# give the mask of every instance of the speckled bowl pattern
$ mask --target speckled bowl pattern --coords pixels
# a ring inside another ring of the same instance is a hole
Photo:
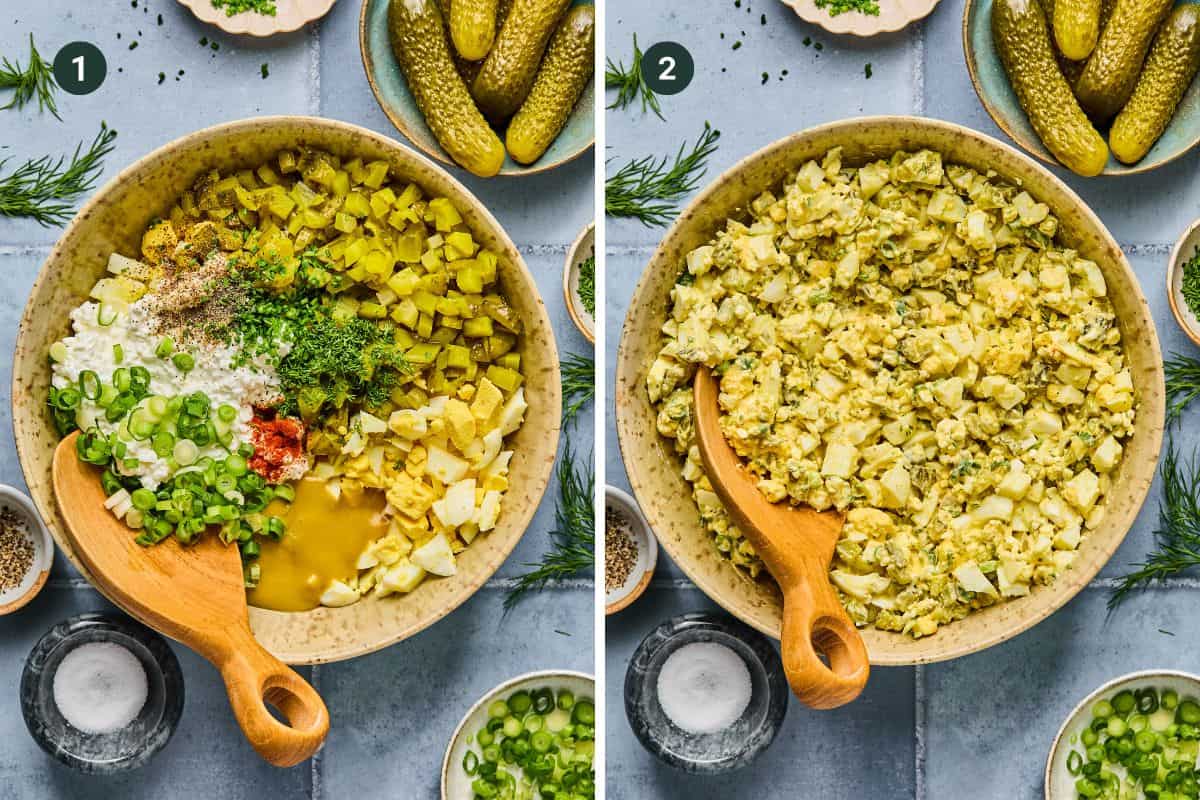
[[[832,33],[862,37],[870,37],[878,34],[898,31],[927,16],[934,10],[940,0],[882,0],[878,3],[880,12],[877,16],[853,12],[847,12],[834,16],[826,9],[818,8],[815,0],[782,0],[784,4],[792,8],[801,19],[819,26]]]
[[[1055,737],[1047,759],[1044,782],[1044,793],[1046,800],[1075,800],[1079,796],[1074,787],[1079,776],[1071,775],[1067,767],[1067,760],[1071,751],[1081,747],[1071,741],[1072,737],[1078,737],[1092,719],[1091,708],[1099,700],[1126,689],[1134,691],[1144,688],[1154,688],[1158,690],[1173,689],[1178,693],[1181,700],[1189,697],[1200,698],[1200,677],[1189,673],[1170,670],[1148,670],[1127,674],[1116,678],[1102,685],[1078,703],[1068,715]]]
[[[323,17],[331,10],[336,0],[276,0],[276,14],[272,16],[249,12],[243,12],[230,16],[222,9],[216,8],[211,0],[179,0],[180,4],[188,8],[199,20],[215,26],[228,33],[262,38],[297,30],[307,24]]]
[[[637,548],[637,559],[624,583],[619,587],[605,593],[606,614],[614,614],[626,608],[643,595],[653,578],[656,567],[659,547],[653,532],[633,497],[615,486],[607,485],[606,490],[606,516],[610,509],[625,518],[629,522],[630,535]]]
[[[265,117],[212,127],[175,141],[136,162],[98,192],[72,222],[43,265],[26,305],[17,336],[12,389],[14,430],[20,462],[33,499],[64,554],[86,575],[61,532],[64,524],[54,499],[49,470],[58,437],[45,407],[50,375],[46,354],[51,343],[68,333],[68,312],[82,302],[104,270],[110,252],[139,253],[142,232],[151,219],[166,215],[175,199],[203,173],[214,168],[226,171],[262,163],[280,150],[305,145],[343,155],[388,160],[394,176],[415,181],[429,193],[450,198],[479,243],[500,253],[499,282],[526,329],[519,343],[529,407],[522,429],[511,438],[510,483],[497,527],[459,555],[457,576],[424,581],[412,594],[377,599],[372,596],[350,606],[291,613],[250,608],[250,624],[258,640],[280,660],[294,665],[340,660],[368,653],[411,636],[449,613],[473,594],[498,568],[522,536],[542,498],[555,462],[561,417],[561,385],[558,355],[548,313],[520,253],[493,216],[462,184],[422,156],[384,136],[346,123],[307,117]]]
[[[464,757],[471,746],[469,739],[486,724],[488,717],[488,708],[493,701],[504,698],[519,690],[529,691],[541,688],[570,691],[578,699],[587,699],[596,704],[595,680],[592,676],[581,672],[557,670],[544,670],[524,674],[505,681],[482,696],[465,714],[452,735],[442,763],[440,784],[442,800],[472,800],[475,796],[471,788],[472,778],[466,774],[462,766]]]
[[[20,698],[22,713],[30,733],[39,746],[52,757],[69,767],[85,773],[102,775],[136,769],[144,765],[169,742],[181,717],[185,692],[182,672],[175,655],[165,640],[156,633],[125,618],[96,614],[83,614],[66,620],[55,626],[38,641],[27,660],[20,682]],[[146,672],[148,693],[146,701],[137,717],[125,728],[112,734],[86,734],[73,727],[60,712],[53,696],[53,682],[58,666],[66,655],[77,647],[90,642],[110,642],[123,646],[135,655]]]
[[[33,549],[33,558],[29,569],[23,579],[16,587],[0,592],[0,617],[12,613],[26,606],[45,586],[53,563],[54,543],[49,531],[30,498],[14,487],[0,484],[0,509],[11,509],[23,523]]]
[[[1061,166],[1036,134],[1017,98],[995,48],[991,30],[992,0],[966,0],[963,23],[963,43],[965,59],[972,83],[984,107],[997,125],[1022,149],[1047,164]],[[1115,176],[1143,173],[1165,165],[1183,156],[1200,142],[1200,81],[1193,81],[1164,134],[1142,160],[1135,164],[1124,165],[1112,156],[1101,174]],[[1107,129],[1103,128],[1100,133],[1107,139]]]
[[[443,149],[428,126],[409,89],[405,78],[391,48],[388,30],[388,0],[363,0],[359,29],[361,56],[368,81],[385,115],[407,139],[428,155],[447,165],[458,166]],[[594,82],[589,82],[562,131],[539,160],[529,165],[517,164],[507,154],[499,175],[520,176],[544,172],[573,160],[588,151],[594,144]],[[575,5],[592,4],[584,0],[576,0]],[[503,141],[504,135],[502,129],[499,134]]]
[[[826,124],[784,138],[744,159],[718,178],[685,209],[656,250],[641,277],[625,319],[617,355],[615,397],[618,436],[623,460],[637,500],[664,548],[694,583],[718,604],[757,629],[778,638],[781,622],[780,594],[772,580],[752,581],[716,551],[710,534],[704,530],[671,445],[659,436],[644,383],[646,372],[664,342],[660,329],[673,285],[688,252],[709,240],[729,217],[741,218],[749,202],[765,189],[778,187],[783,176],[834,147],[843,147],[843,162],[851,165],[889,156],[896,151],[930,148],[941,152],[948,161],[996,172],[1023,185],[1036,198],[1048,204],[1061,223],[1061,240],[1101,266],[1123,338],[1139,403],[1136,426],[1114,480],[1104,521],[1083,538],[1074,566],[1050,586],[1036,587],[1029,596],[984,609],[919,640],[900,634],[868,629],[861,631],[873,665],[903,665],[939,661],[982,650],[1024,631],[1062,606],[1095,576],[1123,540],[1146,496],[1155,473],[1164,428],[1164,384],[1161,353],[1152,318],[1137,281],[1122,251],[1099,219],[1069,187],[1031,159],[999,141],[952,123],[913,117],[865,117]]]
[[[1182,286],[1185,264],[1200,253],[1200,220],[1196,220],[1184,233],[1173,248],[1169,261],[1166,275],[1169,305],[1176,320],[1180,327],[1192,342],[1200,347],[1200,321],[1184,299],[1182,293]]]
[[[717,774],[745,767],[769,747],[785,718],[790,694],[777,650],[765,636],[734,621],[710,614],[694,613],[671,618],[647,635],[634,653],[625,676],[624,697],[626,714],[635,735],[647,750],[670,766],[695,774]],[[692,734],[678,727],[667,717],[658,699],[657,686],[662,667],[669,656],[683,646],[698,642],[712,642],[732,648],[746,663],[752,682],[751,700],[741,717],[727,729],[713,734]]]
[[[563,288],[565,304],[573,323],[589,342],[595,343],[595,321],[593,315],[583,306],[578,293],[580,266],[588,257],[595,258],[595,225],[591,222],[579,235],[569,249],[564,266],[563,281]]]

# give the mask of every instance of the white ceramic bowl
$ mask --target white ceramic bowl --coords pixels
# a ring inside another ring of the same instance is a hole
[[[54,546],[48,529],[28,496],[11,486],[0,484],[0,509],[11,508],[24,523],[32,541],[34,556],[30,569],[17,587],[0,593],[0,616],[11,613],[23,607],[39,593],[47,581],[53,560]]]
[[[593,676],[580,672],[556,670],[529,672],[501,683],[478,700],[461,720],[452,736],[443,761],[441,780],[441,800],[472,800],[471,784],[473,779],[467,775],[462,766],[463,758],[472,745],[467,741],[487,722],[489,705],[495,700],[506,697],[519,690],[531,690],[546,687],[557,691],[565,689],[573,693],[577,699],[587,699],[596,703],[595,682]]]
[[[579,235],[568,251],[564,268],[563,283],[565,303],[572,321],[589,342],[595,343],[595,317],[585,308],[580,300],[577,289],[579,284],[580,266],[589,256],[595,258],[595,225],[593,221]]]
[[[1200,345],[1200,321],[1184,300],[1182,294],[1183,266],[1195,256],[1200,248],[1200,220],[1197,220],[1185,231],[1176,244],[1170,256],[1167,272],[1167,288],[1170,307],[1178,324],[1193,343]]]
[[[1200,698],[1200,677],[1185,672],[1169,670],[1146,670],[1127,674],[1105,683],[1082,700],[1070,713],[1056,735],[1049,754],[1046,767],[1044,789],[1046,800],[1076,800],[1075,783],[1078,778],[1070,773],[1067,767],[1067,760],[1071,751],[1078,748],[1079,744],[1072,744],[1071,737],[1080,734],[1090,722],[1092,705],[1100,699],[1110,697],[1120,691],[1128,689],[1154,688],[1158,690],[1173,689],[1179,694],[1181,700],[1187,697]]]
[[[637,547],[638,557],[623,585],[606,593],[606,614],[613,614],[627,607],[643,594],[651,581],[656,567],[659,547],[656,537],[633,496],[609,484],[606,488],[606,513],[611,508],[625,517],[630,524],[630,535]]]

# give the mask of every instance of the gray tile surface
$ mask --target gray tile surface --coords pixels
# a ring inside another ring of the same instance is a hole
[[[335,725],[327,746],[315,763],[280,771],[264,765],[241,740],[214,669],[179,647],[189,694],[177,738],[145,769],[123,780],[84,779],[60,768],[40,753],[25,731],[15,699],[21,666],[35,639],[67,615],[106,606],[60,557],[53,583],[26,611],[0,620],[0,800],[120,798],[279,798],[370,796],[434,799],[444,743],[466,708],[485,690],[514,674],[546,667],[592,670],[592,590],[588,581],[573,581],[551,589],[505,616],[500,612],[504,593],[525,562],[536,561],[547,546],[557,488],[552,485],[526,536],[492,582],[444,621],[410,640],[363,660],[316,668],[314,678],[326,698]],[[0,54],[24,61],[30,31],[47,59],[68,41],[87,40],[100,46],[110,71],[102,89],[87,97],[62,97],[59,106],[64,122],[32,112],[0,111],[0,157],[23,158],[67,151],[96,134],[103,119],[120,131],[117,149],[107,160],[104,181],[137,158],[183,134],[216,122],[268,114],[319,114],[361,124],[400,138],[377,107],[364,76],[358,49],[358,1],[341,0],[324,21],[310,30],[265,42],[229,37],[198,22],[175,0],[118,0],[88,3],[46,0],[39,3],[0,2]],[[521,249],[547,303],[561,354],[591,351],[562,307],[561,273],[567,247],[592,215],[591,158],[538,178],[487,182],[454,170],[489,206]],[[61,230],[0,217],[0,353],[11,353],[20,313],[39,266]],[[12,359],[0,358],[0,482],[24,487],[13,445],[8,397]],[[590,457],[591,428],[585,419],[573,437],[580,458]],[[218,51],[199,45],[202,36],[219,44]],[[269,78],[261,78],[261,64],[269,64]]]
[[[727,781],[698,781],[661,766],[630,737],[619,692],[629,657],[639,640],[669,615],[711,607],[663,553],[654,587],[636,606],[608,620],[609,796],[621,800],[676,800],[715,797],[959,800],[1011,800],[1040,797],[1039,777],[1051,739],[1066,710],[1100,682],[1127,671],[1154,666],[1197,669],[1192,616],[1198,584],[1191,578],[1139,597],[1109,618],[1103,606],[1111,583],[1152,546],[1159,492],[1157,482],[1138,520],[1096,583],[1050,620],[1007,644],[956,662],[917,669],[876,670],[864,701],[824,718],[793,703],[783,736],[762,759]],[[862,42],[834,37],[795,19],[787,9],[764,0],[719,0],[664,12],[661,4],[609,0],[608,55],[628,61],[633,32],[644,50],[662,39],[685,43],[698,63],[695,83],[681,94],[662,101],[669,124],[631,110],[607,116],[609,171],[631,157],[673,153],[684,139],[694,139],[707,120],[722,131],[721,147],[710,162],[709,177],[783,135],[826,121],[863,114],[910,113],[955,121],[1004,139],[979,103],[965,73],[961,42],[963,0],[943,0],[929,19],[903,33]],[[1095,208],[1128,253],[1150,303],[1164,352],[1196,353],[1176,327],[1161,286],[1169,247],[1200,210],[1200,183],[1194,178],[1200,154],[1192,154],[1173,166],[1136,179],[1083,181],[1058,171]],[[615,355],[625,312],[637,280],[663,231],[627,221],[608,220],[606,381],[612,386]],[[610,406],[606,410],[606,481],[628,490]],[[1176,438],[1186,453],[1199,444],[1193,408]],[[872,63],[873,78],[865,80],[865,63]]]

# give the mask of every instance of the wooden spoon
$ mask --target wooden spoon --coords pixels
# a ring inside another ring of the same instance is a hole
[[[203,535],[196,544],[183,547],[173,536],[155,547],[138,546],[129,528],[104,508],[105,497],[97,470],[76,456],[76,432],[62,441],[55,451],[52,470],[54,490],[72,549],[86,567],[95,585],[112,601],[145,624],[195,650],[220,670],[237,721],[252,747],[271,765],[290,767],[310,758],[322,745],[329,729],[329,715],[323,700],[304,679],[265,650],[250,631],[239,548],[222,544],[216,535]],[[290,724],[284,725],[265,707],[267,702],[280,711]]]
[[[861,693],[869,677],[869,661],[863,639],[843,608],[829,580],[828,571],[844,520],[841,513],[769,502],[757,487],[757,480],[747,471],[719,428],[718,384],[706,367],[699,368],[694,383],[696,439],[708,477],[735,525],[752,545],[782,591],[784,604],[781,649],[785,674],[795,695],[811,708],[830,709],[849,703]]]

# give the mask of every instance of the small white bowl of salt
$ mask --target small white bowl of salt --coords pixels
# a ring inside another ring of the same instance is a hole
[[[20,697],[23,715],[31,736],[48,754],[69,767],[90,774],[110,774],[138,768],[165,746],[174,732],[182,712],[184,693],[182,673],[172,649],[160,635],[126,618],[96,614],[83,614],[58,624],[42,637],[31,652],[21,678]]]
[[[692,774],[718,774],[746,766],[769,747],[784,720],[790,695],[777,650],[765,636],[728,617],[694,612],[669,619],[649,634],[637,648],[627,670],[624,691],[626,713],[634,733],[645,748],[668,765]]]

